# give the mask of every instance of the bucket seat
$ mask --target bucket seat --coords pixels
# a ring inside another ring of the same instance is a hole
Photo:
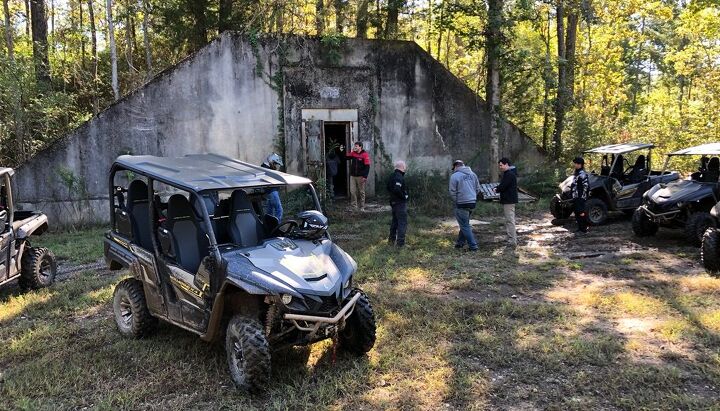
[[[149,214],[149,207],[148,186],[143,180],[133,180],[128,187],[127,202],[127,211],[130,217],[131,222],[133,242],[142,247],[148,250],[152,249],[151,236],[151,230]]]
[[[168,201],[168,217],[167,224],[168,230],[171,234],[173,251],[177,263],[186,270],[192,273],[196,273],[202,259],[209,254],[209,243],[207,235],[203,229],[190,203],[184,195],[176,194],[170,197]]]
[[[235,244],[245,247],[257,246],[264,239],[264,230],[262,222],[259,219],[248,196],[243,190],[239,189],[232,192],[230,204],[231,206],[229,228],[231,241]]]

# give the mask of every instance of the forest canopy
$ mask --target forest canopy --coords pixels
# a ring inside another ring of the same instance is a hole
[[[156,0],[3,0],[3,40],[0,46],[0,163],[14,167],[132,90],[225,31],[234,30],[250,36],[285,35],[317,36],[336,42],[348,37],[414,40],[487,101],[492,116],[514,122],[556,159],[565,160],[588,146],[630,141],[655,142],[663,152],[720,139],[720,5],[717,0],[564,0],[544,1],[518,0]]]

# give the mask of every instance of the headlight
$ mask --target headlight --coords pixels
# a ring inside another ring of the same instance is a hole
[[[292,302],[292,295],[287,294],[283,294],[281,298],[283,304],[288,305]]]
[[[343,285],[343,289],[346,289],[350,287],[351,286],[351,282],[352,278],[351,276]]]

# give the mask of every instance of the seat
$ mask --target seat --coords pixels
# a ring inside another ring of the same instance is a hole
[[[172,250],[177,263],[186,270],[191,273],[196,273],[202,259],[209,254],[209,243],[206,235],[189,201],[182,194],[176,194],[171,196],[168,202],[168,217],[167,226],[171,236]]]
[[[646,164],[646,160],[644,155],[639,155],[636,160],[633,166],[631,171],[628,175],[627,179],[630,184],[638,183],[645,179],[647,173]]]
[[[711,157],[707,164],[707,169],[705,173],[703,173],[702,180],[704,182],[718,182],[718,178],[720,177],[720,158],[716,157]]]
[[[247,194],[242,190],[238,189],[233,192],[231,196],[230,224],[229,229],[230,238],[233,243],[240,246],[245,247],[257,246],[264,238],[264,230],[262,222],[259,219]]]
[[[127,211],[130,217],[132,236],[132,241],[138,245],[148,250],[152,249],[151,231],[152,229],[150,225],[148,187],[144,181],[140,180],[134,180],[129,184],[127,195]]]
[[[618,155],[610,173],[609,172],[609,176],[618,180],[622,181],[623,177],[624,165],[624,158],[622,155]]]

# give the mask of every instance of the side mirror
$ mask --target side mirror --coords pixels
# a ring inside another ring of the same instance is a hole
[[[0,228],[1,226],[4,231],[6,224],[7,226],[8,218],[8,214],[7,210],[0,210]]]

